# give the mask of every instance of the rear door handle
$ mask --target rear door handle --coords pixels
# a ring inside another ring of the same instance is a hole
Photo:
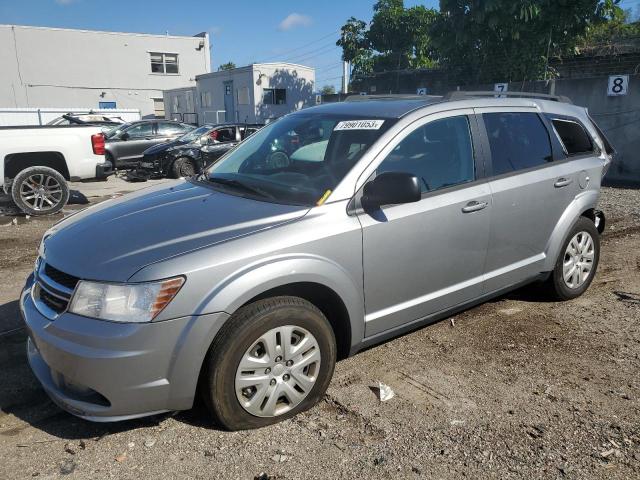
[[[486,202],[470,201],[466,206],[462,208],[462,212],[465,213],[470,213],[479,211],[485,209],[488,205],[488,203]]]
[[[554,183],[554,187],[557,188],[561,188],[569,185],[572,183],[572,179],[560,178]]]

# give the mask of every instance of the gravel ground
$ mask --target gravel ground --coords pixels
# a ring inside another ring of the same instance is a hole
[[[191,411],[116,424],[91,424],[61,411],[48,400],[31,373],[24,357],[25,335],[17,318],[16,300],[21,285],[31,269],[41,235],[56,219],[19,219],[17,225],[0,226],[0,325],[6,332],[0,336],[0,478],[183,478],[293,479],[304,478],[573,478],[618,479],[640,478],[640,324],[640,190],[604,188],[601,205],[608,217],[599,271],[589,291],[582,298],[566,303],[549,303],[532,287],[513,293],[387,343],[340,362],[323,403],[285,423],[254,431],[230,433],[214,429],[200,405]],[[397,396],[381,404],[372,388],[379,380],[389,385]],[[10,224],[13,217],[0,217],[0,225]]]

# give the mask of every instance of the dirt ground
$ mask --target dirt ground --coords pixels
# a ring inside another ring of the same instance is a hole
[[[264,479],[349,478],[558,478],[621,479],[640,478],[640,190],[604,188],[601,206],[608,216],[599,271],[589,291],[581,298],[567,303],[549,303],[533,288],[524,289],[394,340],[340,362],[327,395],[321,404],[292,420],[256,431],[229,433],[214,429],[200,405],[191,411],[116,424],[90,424],[61,411],[49,401],[25,363],[25,333],[20,327],[16,302],[20,288],[32,268],[41,234],[56,220],[0,216],[0,356],[0,478],[210,478]],[[389,385],[397,396],[381,404],[372,388],[379,380]],[[134,187],[112,182],[108,194]],[[89,201],[99,201],[103,192],[94,193]]]

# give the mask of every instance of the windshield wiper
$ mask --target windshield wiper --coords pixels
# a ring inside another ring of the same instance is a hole
[[[260,189],[253,187],[234,179],[230,179],[219,177],[204,177],[205,180],[211,183],[216,183],[224,186],[231,187],[236,189],[243,190],[246,192],[266,198],[274,199],[274,197],[270,194]]]

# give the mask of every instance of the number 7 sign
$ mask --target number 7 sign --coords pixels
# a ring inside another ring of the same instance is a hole
[[[629,82],[629,75],[615,75],[609,77],[608,88],[607,96],[618,96],[627,95],[627,91]]]

